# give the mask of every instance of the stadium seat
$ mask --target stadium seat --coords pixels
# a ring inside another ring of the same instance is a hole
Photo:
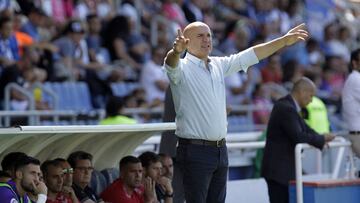
[[[107,168],[100,171],[102,173],[106,180],[107,186],[109,185],[116,180],[119,176],[119,170],[116,168]]]
[[[123,97],[130,94],[132,91],[139,87],[139,84],[137,83],[128,83],[120,82],[118,83],[112,83],[111,86],[112,91],[115,96],[118,96]]]
[[[48,82],[44,84],[45,87],[50,89],[54,91],[58,96],[59,101],[58,110],[73,110],[83,112],[85,112],[93,110],[93,106],[92,108],[90,93],[87,84],[83,82],[61,82],[63,83],[55,82]]]
[[[90,186],[96,193],[96,194],[100,195],[101,193],[107,186],[106,180],[102,173],[99,171],[95,170],[92,172]]]

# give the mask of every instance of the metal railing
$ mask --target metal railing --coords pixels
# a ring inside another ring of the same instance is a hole
[[[48,88],[45,87],[42,83],[38,82],[34,83],[31,87],[31,91],[33,92],[36,88],[40,88],[44,94],[45,93],[48,94],[52,99],[51,98],[52,104],[52,109],[58,109],[59,105],[59,98],[57,94],[52,90]]]
[[[296,179],[296,195],[297,203],[303,203],[303,185],[302,164],[301,154],[304,149],[314,148],[308,144],[297,144],[295,148],[295,157]],[[335,141],[328,143],[327,147],[331,148],[340,147],[340,149],[337,154],[332,174],[331,175],[331,179],[336,179],[339,174],[341,163],[344,153],[345,147],[350,147],[351,143],[342,137],[336,137]],[[265,144],[265,141],[260,141],[256,142],[252,142],[232,143],[227,144],[228,149],[255,149],[264,148]],[[351,154],[350,160],[353,161],[352,152]],[[352,163],[351,166],[354,167],[354,163]],[[322,163],[317,163],[320,164]]]
[[[40,125],[40,117],[51,117],[51,118],[54,123],[55,124],[59,123],[60,117],[69,117],[72,124],[75,124],[76,120],[77,113],[73,111],[65,110],[31,110],[27,111],[0,111],[0,125],[2,122],[2,118],[4,118],[4,126],[6,127],[10,127],[10,118],[15,117],[27,117],[28,119],[28,125],[35,126]]]
[[[303,184],[302,165],[302,159],[301,155],[303,150],[306,149],[312,148],[313,147],[308,144],[297,144],[295,148],[295,158],[296,178],[296,197],[297,203],[303,203]],[[331,176],[331,179],[336,179],[338,176],[340,168],[341,162],[341,160],[344,154],[344,147],[350,147],[351,143],[350,142],[345,140],[345,138],[339,137],[337,137],[338,142],[332,142],[328,143],[328,147],[331,148],[337,147],[341,147],[337,155],[333,172]],[[349,160],[353,160],[352,153],[350,153],[351,159]],[[354,167],[354,164],[352,164],[352,167]]]
[[[30,110],[34,110],[35,108],[35,103],[33,95],[26,89],[15,83],[10,83],[5,87],[4,96],[4,109],[7,110],[11,110],[11,94],[12,90],[16,91],[24,95],[28,101],[29,103],[29,108]]]

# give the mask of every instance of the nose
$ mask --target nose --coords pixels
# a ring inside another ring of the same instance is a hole
[[[209,42],[210,40],[211,39],[207,36],[204,36],[203,39],[204,42]]]

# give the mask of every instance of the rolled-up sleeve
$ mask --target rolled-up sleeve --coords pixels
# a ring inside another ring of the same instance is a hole
[[[224,74],[225,76],[230,75],[241,70],[242,70],[246,72],[249,67],[259,62],[259,60],[254,51],[253,48],[250,48],[233,55],[231,55],[228,57],[224,57],[224,60],[222,66],[224,69]]]
[[[176,85],[180,83],[181,79],[181,61],[179,61],[178,66],[174,68],[171,67],[165,63],[164,62],[163,68],[167,74],[168,78],[169,78],[170,82]]]

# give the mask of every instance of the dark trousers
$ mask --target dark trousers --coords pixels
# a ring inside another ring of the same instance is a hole
[[[177,151],[177,155],[176,159],[178,162],[183,173],[183,180],[186,203],[224,203],[226,195],[226,188],[228,169],[228,159],[227,148],[225,145],[221,147],[190,144],[179,144]]]
[[[289,202],[289,198],[288,185],[284,185],[272,180],[266,179],[265,179],[268,186],[268,193],[269,195],[270,203],[287,203]]]
[[[173,166],[174,168],[174,174],[172,182],[173,192],[174,194],[173,199],[173,203],[184,203],[185,201],[185,197],[183,183],[183,176],[182,171],[178,162],[175,157]]]

